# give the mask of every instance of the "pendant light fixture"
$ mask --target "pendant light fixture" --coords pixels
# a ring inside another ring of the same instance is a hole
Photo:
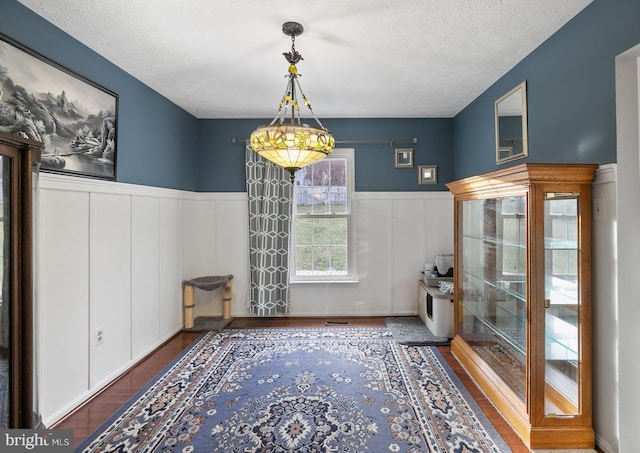
[[[281,100],[275,117],[270,124],[261,126],[252,132],[250,138],[250,145],[253,150],[265,158],[289,171],[292,184],[295,178],[295,173],[298,169],[317,161],[327,156],[332,152],[335,145],[335,140],[331,134],[314,114],[309,101],[304,94],[300,86],[296,64],[303,59],[301,55],[295,48],[295,37],[303,33],[303,26],[296,22],[287,22],[282,25],[282,30],[284,34],[291,37],[291,51],[282,53],[289,63],[287,87]],[[313,118],[319,127],[317,128],[302,124],[300,114],[300,101],[308,108]],[[286,122],[287,117],[291,122]]]

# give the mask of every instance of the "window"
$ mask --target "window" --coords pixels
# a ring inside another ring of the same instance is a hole
[[[352,248],[352,214],[353,204],[352,197],[354,182],[354,150],[336,149],[330,156],[300,170],[296,174],[293,216],[292,253],[290,278],[292,282],[315,281],[355,281],[355,260]]]

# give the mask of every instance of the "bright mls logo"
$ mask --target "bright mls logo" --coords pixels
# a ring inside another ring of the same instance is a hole
[[[11,429],[7,430],[0,430],[0,452],[17,452],[48,453],[60,452],[61,453],[69,453],[73,451],[73,430],[40,430],[18,429]]]

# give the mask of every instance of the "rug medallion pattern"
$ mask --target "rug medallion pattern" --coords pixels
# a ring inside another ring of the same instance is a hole
[[[435,348],[398,345],[386,328],[336,328],[325,329],[234,329],[204,334],[193,346],[81,446],[78,451],[161,452],[336,452],[506,452],[510,451],[465,391],[455,386],[457,380]]]

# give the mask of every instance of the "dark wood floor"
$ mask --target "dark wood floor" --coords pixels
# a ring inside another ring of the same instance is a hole
[[[50,428],[74,430],[74,444],[77,446],[137,392],[199,336],[197,332],[180,332],[138,364],[86,403]],[[491,404],[478,389],[450,352],[450,347],[439,347],[440,351],[459,378],[514,453],[524,453],[529,451]],[[384,326],[384,317],[339,318],[235,318],[228,327],[318,327],[325,326],[326,321],[348,321],[350,326]]]

